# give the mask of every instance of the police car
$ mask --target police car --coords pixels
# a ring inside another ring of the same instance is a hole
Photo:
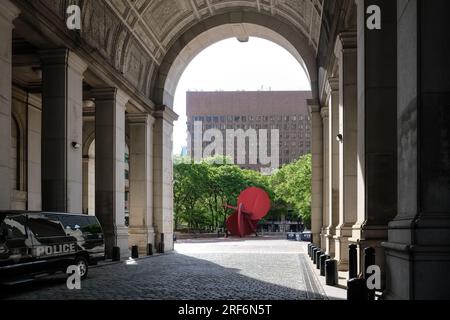
[[[59,271],[66,272],[67,267],[71,265],[78,265],[82,279],[87,278],[89,266],[105,259],[105,249],[104,238],[101,226],[96,217],[84,215],[37,212],[28,212],[0,211],[0,284],[12,284],[30,281],[41,275],[53,274]]]

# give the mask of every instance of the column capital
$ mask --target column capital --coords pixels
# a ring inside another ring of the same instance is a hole
[[[335,93],[339,91],[339,78],[337,77],[330,77],[325,83],[325,91],[328,99],[331,93]]]
[[[172,109],[164,105],[157,108],[157,112],[156,110],[153,115],[155,119],[162,119],[167,121],[173,124],[173,122],[177,121],[179,117]]]
[[[96,88],[91,90],[91,95],[95,102],[96,101],[107,101],[116,100],[119,105],[125,106],[131,98],[127,95],[121,90],[117,88],[113,87],[108,87],[106,88]]]
[[[88,64],[84,62],[85,61],[78,56],[78,55],[73,52],[69,50],[68,57],[68,66],[75,70],[75,71],[81,75],[83,75],[87,69],[88,68]]]
[[[308,107],[310,114],[316,113],[320,113],[320,105],[318,101],[314,99],[308,99],[307,102]]]
[[[153,125],[155,118],[151,115],[147,113],[129,113],[131,114],[127,114],[127,119],[130,125],[138,125],[140,124]]]
[[[335,43],[335,47],[334,51],[336,56],[339,57],[340,53],[342,52],[351,51],[355,51],[357,48],[357,32],[355,31],[346,31],[339,34],[338,35]]]
[[[327,82],[326,84],[330,91],[330,92],[334,91],[338,91],[339,89],[339,78],[337,77],[330,77]]]
[[[2,3],[2,10],[0,10],[0,20],[4,20],[11,23],[18,17],[20,13],[20,9],[9,0],[3,0]]]
[[[325,107],[321,108],[321,111],[320,111],[322,119],[324,119],[324,120],[328,118],[329,116],[329,107]]]
[[[53,49],[40,50],[39,53],[43,66],[53,66],[58,65],[63,66],[67,66],[71,68],[79,74],[83,75],[86,70],[87,70],[88,66],[77,54],[71,51],[67,48],[59,48]]]

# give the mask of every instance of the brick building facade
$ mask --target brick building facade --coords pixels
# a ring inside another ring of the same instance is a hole
[[[193,157],[195,123],[201,123],[203,140],[205,132],[210,129],[217,129],[222,132],[224,141],[223,153],[233,159],[235,163],[245,169],[260,170],[267,167],[259,161],[255,164],[249,159],[250,139],[247,139],[245,164],[238,161],[237,154],[243,150],[238,150],[238,144],[234,143],[234,155],[226,151],[227,136],[226,131],[231,129],[236,130],[242,129],[245,133],[254,128],[258,134],[263,129],[269,130],[266,134],[268,143],[268,150],[270,150],[271,136],[271,130],[279,130],[279,166],[290,163],[311,152],[311,120],[308,113],[307,102],[311,94],[306,91],[239,91],[237,92],[187,92],[187,109],[189,141],[189,154]],[[211,141],[202,141],[203,150]]]

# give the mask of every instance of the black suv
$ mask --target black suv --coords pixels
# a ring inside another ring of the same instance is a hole
[[[89,265],[95,264],[100,260],[105,260],[105,248],[102,228],[96,217],[84,215],[37,212],[28,212],[2,211],[0,215],[0,284],[13,284],[33,280],[36,276],[52,274],[60,271],[66,272],[68,266],[73,265],[79,266],[82,280],[87,277]]]

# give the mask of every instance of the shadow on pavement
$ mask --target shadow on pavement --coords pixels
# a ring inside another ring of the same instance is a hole
[[[316,292],[306,290],[298,290],[267,282],[240,274],[240,269],[227,268],[209,261],[176,253],[148,259],[138,259],[135,264],[128,265],[124,263],[92,269],[89,278],[82,282],[82,290],[67,290],[65,274],[49,278],[44,278],[32,283],[1,289],[0,299],[36,300],[92,300],[96,299],[107,300],[134,300],[138,299],[149,300],[285,300],[324,299],[322,295]],[[298,272],[307,272],[298,265]],[[272,270],[275,274],[278,270]]]

